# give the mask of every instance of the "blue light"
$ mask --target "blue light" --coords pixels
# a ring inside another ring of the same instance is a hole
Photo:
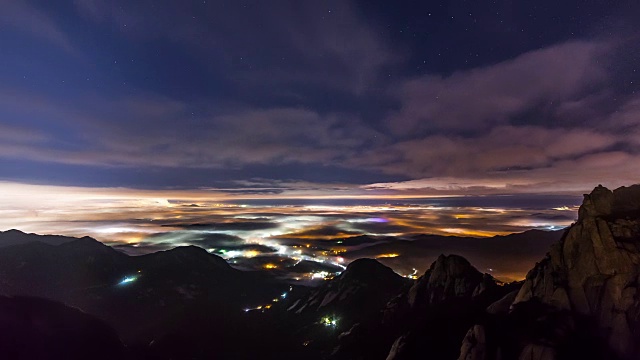
[[[117,285],[124,285],[135,281],[139,277],[135,276],[127,276]]]

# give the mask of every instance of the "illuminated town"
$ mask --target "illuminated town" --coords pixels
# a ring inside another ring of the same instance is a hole
[[[16,227],[28,232],[41,233],[60,233],[79,236],[91,236],[130,254],[141,254],[188,245],[200,246],[223,258],[236,268],[269,270],[275,276],[300,281],[327,279],[342,271],[354,258],[364,256],[376,258],[390,265],[402,276],[412,276],[426,269],[423,261],[406,261],[411,252],[383,251],[394,248],[380,246],[391,239],[409,239],[419,234],[484,237],[520,232],[531,229],[552,230],[562,229],[574,220],[577,198],[560,197],[540,207],[531,209],[508,206],[481,206],[484,198],[478,198],[476,206],[468,206],[469,197],[451,198],[364,199],[357,196],[335,206],[325,200],[304,200],[309,201],[325,201],[324,205],[304,205],[294,198],[281,205],[262,205],[260,199],[232,200],[218,199],[216,194],[184,192],[135,192],[115,189],[108,191],[87,189],[63,190],[31,185],[0,184],[0,193],[17,202],[0,204],[0,209],[5,215],[0,221],[2,227]],[[527,263],[518,268],[503,269],[495,264],[488,264],[496,276],[515,278],[525,276]],[[374,252],[372,245],[382,248],[379,252]],[[27,199],[35,197],[39,200],[32,202]]]

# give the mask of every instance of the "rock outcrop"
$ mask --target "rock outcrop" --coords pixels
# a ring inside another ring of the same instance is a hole
[[[483,274],[476,269],[464,258],[456,255],[440,255],[422,277],[420,277],[408,293],[408,303],[411,307],[431,305],[450,298],[470,297],[483,280]],[[482,291],[478,288],[478,292]]]
[[[513,300],[510,312],[499,326],[510,327],[515,331],[522,327],[523,317],[517,314],[521,308],[537,309],[539,317],[535,319],[528,318],[532,327],[544,325],[549,331],[532,334],[526,334],[520,331],[517,336],[524,345],[518,349],[520,359],[559,359],[570,358],[590,346],[589,358],[599,359],[604,358],[637,359],[640,355],[640,184],[611,191],[599,185],[583,199],[577,222],[568,229],[559,243],[553,245],[548,255],[529,272],[522,287]],[[485,355],[485,344],[478,334],[490,331],[479,324],[471,328],[463,342],[460,359],[494,359]],[[491,341],[506,346],[507,337]],[[583,345],[575,345],[576,339],[587,339]],[[504,303],[493,305],[489,308],[505,308]]]
[[[456,358],[460,342],[466,331],[473,323],[473,319],[489,305],[515,289],[513,285],[501,284],[488,274],[483,274],[476,269],[464,258],[456,255],[441,255],[417,281],[388,302],[381,316],[368,319],[362,326],[355,327],[341,337],[339,345],[332,355],[332,359],[385,359],[392,360],[421,358],[426,354],[431,358],[437,359]]]
[[[482,274],[463,257],[456,255],[446,255],[442,254],[406,293],[402,293],[387,304],[384,315],[384,322],[396,322],[405,317],[417,312],[423,312],[427,309],[445,301],[462,300],[468,300],[489,293],[502,292],[498,289],[498,281],[488,274]]]
[[[503,297],[510,287],[499,286],[499,282],[489,275],[481,273],[464,258],[457,255],[440,255],[427,271],[410,289],[405,297],[400,297],[388,306],[385,321],[410,323],[412,319],[421,319],[402,335],[396,339],[388,355],[387,360],[409,359],[422,352],[427,352],[435,358],[446,357],[456,353],[448,343],[453,338],[461,338],[475,314],[492,302]]]
[[[640,215],[640,186],[636,185],[628,188],[623,187],[612,191],[600,186],[586,196],[580,209],[578,221],[571,227],[558,245],[554,247],[547,258],[531,271],[513,304],[525,302],[533,298],[562,310],[567,310],[591,318],[614,353],[622,357],[638,358],[640,354],[638,346],[640,342],[639,316],[640,312]]]

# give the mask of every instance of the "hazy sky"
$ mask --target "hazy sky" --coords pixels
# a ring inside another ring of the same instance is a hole
[[[227,193],[287,195],[390,194],[581,193],[600,183],[612,187],[637,182],[640,173],[640,143],[640,3],[636,1],[312,1],[106,1],[100,0],[50,1],[0,0],[0,179],[4,182],[148,189],[190,189],[211,188]]]

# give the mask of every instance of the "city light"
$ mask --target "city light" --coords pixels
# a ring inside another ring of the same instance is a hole
[[[319,272],[311,273],[311,279],[313,280],[320,279],[324,279],[330,275],[330,273],[326,271],[321,271]]]
[[[338,319],[334,317],[326,316],[321,319],[320,323],[328,327],[337,327],[338,321]]]
[[[138,276],[126,276],[117,284],[120,285],[125,285],[132,282],[136,281],[138,278]]]

